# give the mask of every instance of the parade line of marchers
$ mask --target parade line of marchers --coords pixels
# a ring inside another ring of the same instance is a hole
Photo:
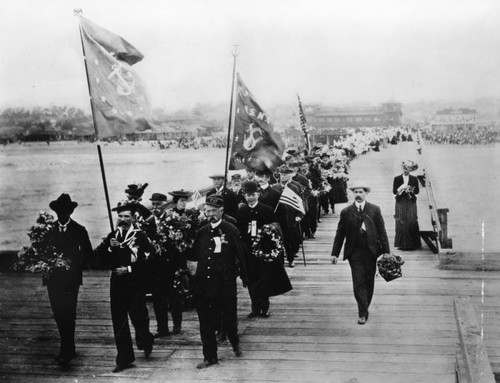
[[[247,287],[251,301],[250,318],[267,318],[271,315],[270,297],[286,293],[293,288],[285,268],[294,266],[303,240],[314,240],[317,226],[323,214],[335,213],[335,204],[348,202],[347,189],[353,192],[355,202],[342,210],[331,256],[334,264],[344,246],[344,259],[348,259],[352,270],[354,292],[359,312],[358,323],[362,325],[368,320],[377,260],[382,254],[385,262],[378,264],[389,280],[398,277],[398,259],[392,259],[382,214],[377,206],[365,200],[371,186],[360,180],[347,184],[350,161],[358,155],[412,138],[412,132],[387,128],[352,134],[333,146],[317,145],[310,152],[290,150],[283,154],[283,163],[274,170],[246,168],[244,177],[237,173],[225,186],[224,172],[212,174],[213,188],[207,192],[204,203],[195,208],[187,206],[195,196],[187,190],[151,191],[148,207],[141,203],[148,183],[131,184],[126,187],[124,199],[115,204],[112,210],[116,215],[116,227],[94,248],[84,227],[70,218],[79,202],[73,201],[69,193],[64,193],[48,204],[57,217],[45,212],[40,214],[29,234],[32,243],[21,250],[15,270],[41,271],[60,336],[60,349],[55,359],[65,370],[77,354],[75,342],[76,307],[83,270],[89,266],[110,270],[110,308],[117,352],[114,373],[133,367],[135,357],[128,316],[135,329],[136,347],[148,357],[153,351],[155,339],[181,333],[183,309],[195,307],[198,313],[203,359],[196,368],[205,368],[218,363],[217,344],[228,339],[236,356],[243,356],[238,331],[237,277]],[[156,333],[151,333],[146,295],[151,293],[156,322]],[[397,188],[397,193],[414,193],[407,181],[406,186]],[[174,207],[168,208],[167,195],[172,196]]]

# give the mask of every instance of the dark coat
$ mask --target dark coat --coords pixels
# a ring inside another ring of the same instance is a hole
[[[150,270],[150,263],[154,256],[154,249],[145,233],[138,229],[133,229],[128,238],[124,245],[120,247],[110,247],[110,239],[118,237],[118,229],[110,233],[106,237],[98,248],[101,264],[105,267],[112,270],[119,267],[130,266],[132,271],[132,275],[136,281],[141,282],[148,277]],[[135,255],[134,250],[138,253]]]
[[[280,192],[274,188],[270,186],[269,185],[266,189],[261,191],[258,201],[270,207],[273,211],[275,210],[280,198]]]
[[[345,239],[344,254],[344,260],[349,258],[355,247],[359,232],[359,225],[358,212],[354,203],[342,210],[340,216],[331,255],[339,257],[339,255]],[[366,227],[367,244],[372,254],[376,257],[384,253],[390,253],[389,243],[383,218],[379,206],[365,202],[363,221]]]
[[[416,196],[419,192],[419,183],[417,177],[414,176],[410,174],[409,177],[408,186],[410,186],[414,187],[414,190],[412,194],[409,194],[405,192],[403,192],[399,195],[397,195],[398,191],[398,188],[404,183],[403,176],[402,174],[395,177],[394,176],[393,187],[393,194],[396,195],[396,200],[398,200],[404,198],[410,199],[416,201],[417,197]]]
[[[73,220],[70,220],[64,233],[59,232],[59,226],[55,224],[55,230],[51,233],[52,239],[52,243],[55,247],[57,251],[63,253],[64,258],[69,259],[69,270],[56,270],[47,278],[43,278],[43,285],[50,283],[66,283],[82,285],[82,271],[86,266],[92,255],[93,251],[86,228]]]
[[[223,189],[222,195],[224,199],[224,213],[225,213],[233,217],[235,217],[236,214],[238,209],[238,196],[235,192],[230,189],[226,187],[226,188]],[[208,197],[209,196],[217,193],[217,191],[214,187],[207,192],[206,196]]]
[[[243,282],[247,280],[245,271],[243,249],[237,228],[233,225],[226,221],[222,220],[220,224],[214,230],[209,223],[199,229],[189,260],[198,262],[197,268],[194,278],[194,294],[199,299],[208,299],[214,302],[220,302],[227,298],[236,297],[237,292],[236,279],[239,274]],[[214,253],[215,247],[214,237],[221,237],[223,234],[225,243],[222,243],[220,253]]]

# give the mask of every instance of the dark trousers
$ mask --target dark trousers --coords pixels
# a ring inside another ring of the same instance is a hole
[[[376,268],[376,259],[367,246],[362,247],[356,247],[349,258],[349,265],[350,263],[352,277],[354,294],[358,307],[358,313],[360,317],[363,316],[368,317],[368,310],[373,297]]]
[[[60,336],[60,353],[63,358],[72,356],[75,352],[75,328],[77,301],[79,289],[79,283],[49,283],[47,285],[47,289],[50,303]]]
[[[142,350],[149,347],[155,342],[153,336],[149,331],[149,317],[146,305],[144,287],[134,279],[132,275],[128,274],[120,276],[112,275],[110,287],[111,312],[115,341],[118,353],[116,359],[116,365],[123,365],[132,363],[135,359],[130,329],[128,319],[129,315],[135,329],[137,349]]]
[[[182,323],[182,299],[180,295],[174,291],[173,287],[169,287],[163,283],[159,283],[153,288],[152,297],[153,306],[157,323],[157,332],[161,334],[169,333],[168,318],[168,311],[170,308],[173,324],[174,327],[181,327]]]
[[[257,282],[255,281],[250,281],[248,286],[249,290],[249,294],[251,299],[251,307],[252,313],[257,314],[264,314],[268,312],[270,304],[269,300],[269,296],[265,295],[260,291],[258,291],[263,289],[255,289]]]
[[[221,302],[215,302],[210,298],[202,296],[197,298],[197,310],[200,326],[200,333],[203,346],[203,352],[204,360],[211,361],[218,361],[217,348],[216,332],[219,328],[221,317],[223,327],[232,346],[234,347],[239,344],[239,339],[237,325],[237,297],[225,297]]]
[[[308,199],[308,203],[309,209],[305,215],[301,222],[303,235],[307,238],[316,233],[317,227],[318,205],[318,197],[310,196]]]

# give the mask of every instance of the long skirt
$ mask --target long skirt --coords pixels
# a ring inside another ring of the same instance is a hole
[[[417,207],[416,200],[412,200],[404,198],[396,201],[395,208],[395,213],[396,233],[394,246],[403,250],[410,250],[420,248],[421,246],[417,213]]]

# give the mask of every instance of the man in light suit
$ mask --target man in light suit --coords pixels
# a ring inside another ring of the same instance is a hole
[[[336,233],[332,250],[332,263],[336,263],[345,239],[344,252],[344,260],[348,259],[351,269],[355,299],[358,305],[359,324],[364,325],[368,319],[369,314],[368,310],[373,296],[376,267],[376,261],[379,256],[385,253],[390,253],[389,243],[383,218],[379,207],[366,201],[366,195],[372,190],[365,182],[357,181],[350,188],[354,195],[355,202],[342,210]]]
[[[56,269],[50,275],[43,277],[43,285],[47,286],[50,303],[57,325],[60,336],[60,352],[55,358],[61,366],[66,367],[72,359],[76,357],[75,344],[75,328],[77,303],[79,287],[82,283],[82,272],[91,256],[93,251],[87,231],[84,227],[70,218],[78,203],[72,200],[68,194],[62,193],[58,199],[50,202],[49,206],[57,215],[58,219],[55,228],[51,234],[51,243],[58,253],[62,253],[63,257],[69,262],[69,269]]]

